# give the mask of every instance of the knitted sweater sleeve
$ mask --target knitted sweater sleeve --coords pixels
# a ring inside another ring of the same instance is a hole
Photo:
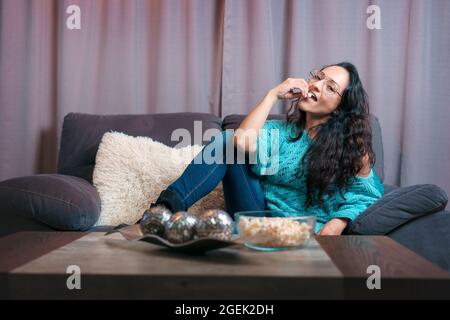
[[[356,176],[353,182],[344,194],[344,198],[339,196],[334,199],[337,203],[335,203],[335,210],[330,214],[330,218],[345,218],[352,221],[361,213],[372,204],[382,197],[384,193],[384,188],[381,181],[374,172],[372,168],[368,177]]]

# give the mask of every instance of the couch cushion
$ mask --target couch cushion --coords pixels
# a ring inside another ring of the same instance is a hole
[[[60,230],[86,230],[92,227],[97,220],[100,213],[100,199],[96,190],[91,184],[81,178],[57,174],[43,174],[38,175],[22,177],[6,180],[0,183],[0,223],[2,229],[15,230],[14,221],[21,224],[24,219],[29,220],[38,225],[47,226],[53,229]]]
[[[370,120],[372,128],[372,138],[373,150],[376,156],[376,159],[374,169],[378,176],[383,182],[384,178],[384,159],[382,139],[381,132],[381,128],[378,119],[374,115],[370,115]],[[246,115],[242,114],[237,115],[229,115],[224,118],[222,124],[222,130],[231,129],[237,129],[242,121]],[[286,114],[270,114],[267,119],[286,119]]]
[[[152,203],[156,201],[161,192],[165,189],[180,176],[191,161],[203,148],[199,145],[191,145],[181,148],[171,148],[148,137],[133,137],[119,132],[107,132],[103,137],[98,149],[93,177],[93,184],[97,188],[101,201],[101,215],[96,225],[107,225],[134,224],[141,218],[144,212]],[[189,208],[190,212],[200,212],[207,209],[219,208],[224,209],[224,200],[221,182],[214,190],[199,200]]]
[[[181,142],[179,138],[172,140],[171,135],[175,129],[184,129],[188,131],[193,139],[197,139],[194,135],[194,121],[200,121],[195,125],[196,131],[202,133],[206,130],[212,128],[221,129],[221,119],[215,115],[203,113],[191,113],[172,113],[156,114],[134,115],[95,115],[75,113],[69,113],[64,119],[58,165],[58,173],[80,177],[92,183],[92,175],[94,167],[96,153],[102,137],[105,132],[112,131],[116,131],[135,136],[146,136],[172,147]],[[194,141],[187,143],[183,142],[183,146],[190,144],[194,144]]]
[[[348,226],[347,231],[350,234],[375,235],[384,235],[388,234],[399,227],[414,219],[440,211],[444,209],[448,200],[447,194],[442,189],[435,185],[429,184],[423,184],[397,188],[386,194],[363,212]]]

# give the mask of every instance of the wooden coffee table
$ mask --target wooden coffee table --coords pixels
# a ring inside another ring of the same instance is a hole
[[[450,274],[387,237],[379,236],[361,236],[317,237],[309,248],[305,249],[273,252],[260,252],[237,246],[211,251],[202,255],[191,255],[174,252],[156,245],[137,241],[129,242],[117,233],[106,236],[104,232],[21,232],[0,238],[0,298],[132,298],[169,299],[297,299],[384,298],[450,298]],[[66,269],[72,265],[78,266],[81,271],[81,290],[69,290],[66,283],[69,276]],[[367,270],[370,265],[379,266],[381,289],[367,289],[367,278],[373,274]]]

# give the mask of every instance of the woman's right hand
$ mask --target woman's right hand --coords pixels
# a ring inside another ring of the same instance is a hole
[[[282,100],[287,99],[294,99],[303,97],[307,97],[308,92],[309,88],[308,84],[306,80],[301,78],[288,78],[280,84],[270,90],[270,94]],[[291,90],[298,87],[301,91],[300,93],[293,93]]]
[[[234,135],[234,143],[242,150],[252,153],[256,151],[257,145],[257,138],[259,131],[263,126],[271,110],[278,99],[295,99],[307,96],[309,87],[307,83],[304,79],[297,79],[289,78],[272,89],[270,89],[261,101],[250,112],[241,123]],[[293,88],[298,88],[302,91],[298,93],[290,92]]]

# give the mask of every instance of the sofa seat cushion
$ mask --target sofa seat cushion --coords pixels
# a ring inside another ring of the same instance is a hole
[[[34,221],[38,225],[44,225],[56,230],[86,230],[92,227],[98,219],[100,212],[100,198],[95,188],[89,183],[81,178],[57,174],[42,174],[30,176],[20,177],[0,182],[0,221],[8,221],[8,224],[14,223],[14,216],[18,222],[25,219]],[[13,226],[9,226],[11,230],[21,230]]]

